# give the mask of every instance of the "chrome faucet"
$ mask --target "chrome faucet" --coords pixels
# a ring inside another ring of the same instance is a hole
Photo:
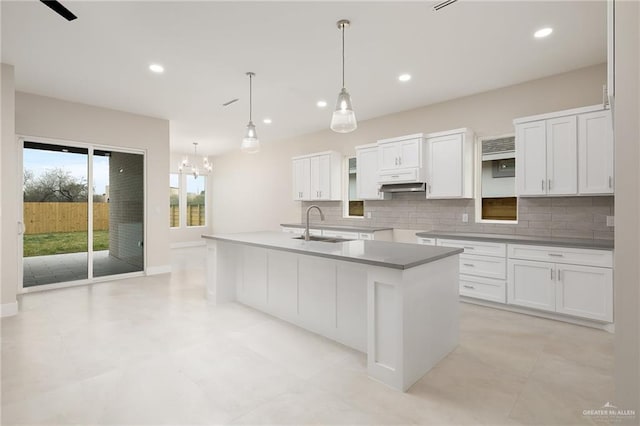
[[[310,239],[309,222],[309,218],[310,212],[313,208],[317,209],[320,214],[321,220],[324,221],[324,215],[319,206],[315,205],[312,205],[307,208],[306,215],[306,227],[304,237],[305,241],[309,241]]]

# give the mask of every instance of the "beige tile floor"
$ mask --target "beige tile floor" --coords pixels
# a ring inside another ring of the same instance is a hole
[[[23,295],[20,315],[2,320],[2,424],[65,424],[156,425],[216,424],[402,424],[458,425],[469,424],[543,424],[547,425],[592,424],[596,421],[581,415],[584,409],[598,408],[612,398],[613,338],[606,332],[462,303],[460,346],[403,395],[366,377],[365,355],[238,304],[212,308],[204,298],[204,248],[174,250],[172,275],[121,280],[97,285]]]

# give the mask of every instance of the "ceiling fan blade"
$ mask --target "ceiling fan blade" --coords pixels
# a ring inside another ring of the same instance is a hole
[[[57,0],[39,0],[54,11],[61,16],[70,21],[77,19],[77,16],[70,11]]]

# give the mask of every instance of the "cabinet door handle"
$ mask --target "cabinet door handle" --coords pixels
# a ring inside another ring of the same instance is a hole
[[[608,182],[609,188],[612,188],[612,176],[609,176],[608,178]]]
[[[475,289],[475,287],[471,285],[463,285],[464,288],[473,289]]]
[[[551,279],[553,282],[554,278],[554,271],[551,267],[550,272]]]
[[[398,160],[400,166],[402,163],[402,157],[399,157]]]
[[[432,192],[431,187],[431,185],[429,184],[427,185],[428,193],[430,194]]]
[[[545,179],[541,180],[541,189],[543,192],[545,188],[544,184],[544,180]]]
[[[552,181],[550,178],[548,181],[548,190],[551,190],[552,188]]]
[[[475,265],[473,264],[468,263],[464,263],[463,266],[471,267],[475,267]]]
[[[394,159],[394,163],[397,167],[398,163],[398,159],[396,156]]]
[[[321,199],[322,195],[322,191],[319,191],[319,196]]]
[[[557,277],[558,281],[559,281],[563,280],[561,278],[561,271],[562,270],[558,269]]]
[[[548,253],[548,256],[555,257],[564,257],[564,255],[563,254],[555,253]]]

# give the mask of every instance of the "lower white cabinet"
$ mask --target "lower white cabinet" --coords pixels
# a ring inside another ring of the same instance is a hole
[[[556,300],[555,293],[555,281],[554,283],[555,265],[552,263],[517,260],[508,260],[508,303],[510,304],[548,311],[555,311]]]
[[[459,284],[459,292],[461,296],[547,312],[560,314],[607,323],[613,323],[613,253],[609,250],[604,250],[520,244],[508,244],[485,241],[472,241],[446,238],[418,237],[417,244],[465,248],[464,253],[460,255]]]
[[[557,274],[556,301],[556,311],[564,314],[578,316],[606,322],[613,322],[613,278],[612,269],[595,267],[572,265],[557,265],[556,270]]]
[[[516,305],[606,322],[613,322],[613,276],[611,268],[521,260],[508,260],[508,304]]]

